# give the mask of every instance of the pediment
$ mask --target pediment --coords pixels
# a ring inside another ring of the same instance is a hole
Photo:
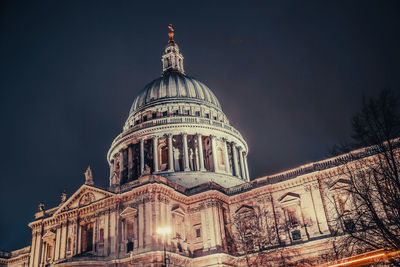
[[[43,235],[42,239],[45,240],[49,240],[53,241],[56,237],[56,235],[53,231],[49,230]]]
[[[71,196],[61,205],[55,213],[56,214],[64,212],[73,209],[86,206],[89,205],[94,202],[113,196],[114,194],[105,190],[92,186],[84,184]]]
[[[134,217],[137,213],[137,209],[130,207],[128,207],[124,209],[120,214],[121,217],[126,218],[134,218]]]
[[[338,179],[329,186],[329,190],[333,190],[342,189],[349,186],[351,184],[350,180],[341,178],[339,179]]]
[[[288,192],[281,196],[278,200],[282,203],[286,203],[290,202],[297,201],[300,199],[300,195],[292,192]]]
[[[245,213],[250,211],[254,211],[254,208],[248,205],[243,205],[239,207],[235,212],[236,214],[241,213]]]
[[[172,210],[172,213],[178,215],[183,216],[185,215],[185,211],[179,206],[175,206]]]

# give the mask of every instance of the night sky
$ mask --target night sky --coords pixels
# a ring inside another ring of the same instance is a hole
[[[251,178],[255,178],[328,157],[330,148],[350,135],[350,118],[359,109],[363,95],[373,95],[385,88],[400,90],[400,1],[278,1],[274,2],[192,1],[45,1],[0,1],[0,116],[1,120],[0,189],[0,249],[13,250],[30,244],[31,234],[28,225],[42,200],[48,209],[59,204],[61,192],[66,189],[70,196],[84,181],[83,173],[88,165],[92,167],[95,183],[104,188],[107,184],[109,172],[106,160],[106,153],[114,137],[120,133],[134,97],[150,81],[160,76],[161,70],[160,58],[167,43],[168,24],[173,23],[175,30],[175,37],[185,58],[185,71],[209,86],[218,98],[232,125],[240,131],[249,144],[250,153],[248,158]]]

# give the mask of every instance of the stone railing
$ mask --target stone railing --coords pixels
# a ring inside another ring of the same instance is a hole
[[[217,121],[210,119],[198,117],[173,116],[172,116],[171,117],[152,119],[148,121],[143,122],[132,127],[118,135],[114,140],[112,144],[118,141],[120,138],[138,130],[144,129],[156,126],[172,124],[199,124],[208,125],[224,129],[229,131],[240,137],[240,139],[244,139],[243,138],[239,131],[233,127],[229,125],[222,122]]]
[[[359,149],[351,151],[348,153],[324,160],[316,162],[309,163],[293,169],[273,175],[264,177],[258,178],[248,183],[230,188],[225,191],[229,195],[233,195],[248,191],[254,188],[266,185],[273,184],[288,180],[303,175],[336,167],[354,161],[369,157],[380,153],[387,152],[387,146],[383,144],[379,146],[373,146]],[[396,150],[400,148],[400,138],[392,139],[392,148]]]

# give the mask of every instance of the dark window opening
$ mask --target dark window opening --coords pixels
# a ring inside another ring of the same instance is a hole
[[[301,238],[301,234],[300,230],[294,230],[296,231],[292,231],[292,239],[295,240],[300,240]]]
[[[179,111],[178,110],[174,110],[174,113],[172,114],[177,115],[179,114]]]
[[[103,243],[104,241],[104,232],[103,228],[100,229],[99,238],[99,243]]]
[[[157,117],[157,113],[155,112],[153,113],[152,114],[152,119],[155,119]]]
[[[136,120],[135,123],[135,125],[140,124],[140,120]]]
[[[82,247],[82,252],[85,252],[92,251],[93,247],[93,223],[90,223],[83,226],[82,227],[81,241]]]
[[[217,117],[215,116],[212,118],[215,120],[217,120]]]
[[[134,246],[133,241],[132,243],[131,241],[127,243],[127,252],[133,251],[133,244]]]
[[[200,112],[198,111],[196,111],[195,114],[195,116],[200,116]]]
[[[167,111],[164,111],[162,114],[162,116],[165,116],[163,117],[167,116]]]
[[[147,116],[143,116],[143,122],[146,122],[147,120]]]
[[[196,236],[197,238],[201,237],[201,231],[198,227],[198,229],[196,229]]]
[[[205,118],[210,118],[210,115],[209,114],[205,114]]]
[[[190,111],[188,110],[186,110],[184,111],[185,115],[189,115],[190,113]]]
[[[348,219],[344,221],[344,228],[345,228],[344,230],[349,233],[355,232],[354,231],[355,229],[355,225],[353,221],[354,220]]]

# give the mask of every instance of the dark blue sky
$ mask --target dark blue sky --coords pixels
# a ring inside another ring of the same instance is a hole
[[[106,160],[106,153],[114,137],[120,133],[134,97],[144,85],[160,75],[161,71],[160,57],[167,42],[167,24],[174,24],[177,41],[185,58],[185,68],[188,74],[198,78],[210,87],[219,99],[231,123],[243,134],[250,147],[249,164],[251,178],[259,177],[327,157],[330,148],[350,134],[350,118],[359,109],[362,95],[372,95],[385,88],[400,89],[400,1],[241,1],[136,1],[0,1],[0,107],[2,151],[0,158],[0,249],[11,250],[30,244],[31,233],[27,225],[32,219],[39,202],[43,201],[48,208],[58,205],[63,188],[71,195],[83,182],[83,172],[90,163],[96,184],[106,187],[109,172]]]

